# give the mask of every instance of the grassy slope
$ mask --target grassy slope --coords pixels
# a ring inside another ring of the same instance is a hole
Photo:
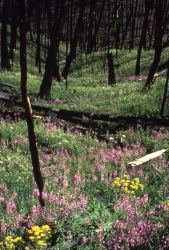
[[[68,151],[69,157],[66,166],[68,170],[69,183],[73,184],[73,177],[76,172],[80,172],[84,179],[86,177],[86,185],[83,191],[93,202],[97,201],[95,204],[89,203],[89,216],[94,219],[91,225],[91,231],[97,228],[97,224],[112,224],[113,216],[119,216],[112,211],[112,206],[121,196],[111,189],[112,181],[107,182],[107,178],[100,181],[92,181],[93,174],[99,178],[103,172],[106,177],[108,172],[116,170],[120,176],[125,172],[125,166],[127,162],[147,153],[164,148],[169,148],[169,136],[168,131],[160,131],[158,135],[161,139],[156,141],[153,130],[145,130],[139,128],[135,131],[131,129],[127,131],[121,131],[114,137],[119,138],[122,134],[125,135],[125,149],[132,154],[130,159],[124,158],[116,165],[112,160],[105,163],[100,153],[101,150],[109,155],[111,151],[114,147],[114,143],[106,144],[88,136],[84,136],[77,133],[65,133],[62,127],[55,128],[51,123],[51,129],[47,129],[42,122],[35,122],[36,134],[41,163],[41,167],[45,181],[53,183],[53,177],[54,173],[61,181],[63,169],[60,167],[65,160],[57,154],[63,150]],[[143,82],[132,82],[122,81],[117,85],[112,88],[104,84],[107,76],[100,69],[99,55],[96,55],[96,59],[91,59],[88,67],[86,66],[71,73],[69,80],[69,86],[67,92],[63,83],[58,83],[54,82],[52,94],[54,98],[60,99],[66,101],[54,108],[63,108],[95,112],[110,113],[116,115],[158,115],[159,109],[159,101],[161,97],[164,79],[160,78],[149,92],[145,93],[142,92]],[[29,213],[32,206],[36,204],[32,197],[32,193],[35,186],[32,174],[32,169],[28,145],[26,125],[25,121],[12,122],[3,120],[0,124],[0,183],[5,183],[9,190],[9,198],[16,192],[17,194],[16,203],[18,213]],[[145,186],[144,193],[149,195],[149,201],[148,206],[152,209],[167,200],[168,194],[167,186],[169,173],[168,168],[164,169],[162,163],[156,161],[154,167],[151,162],[147,167],[142,180]],[[37,93],[42,78],[31,65],[34,65],[31,57],[28,58],[29,68],[28,79],[31,93]],[[19,67],[16,63],[13,72],[0,72],[0,81],[16,84],[19,91]],[[79,216],[71,219],[66,226],[71,230],[76,233],[75,229],[84,231],[84,225],[79,224]],[[120,70],[122,77],[132,74],[134,65],[125,63]],[[135,56],[135,51],[127,54],[122,50],[120,60],[127,58],[131,58]],[[5,215],[3,207],[0,207],[0,217],[2,222],[8,219]],[[57,185],[49,187],[52,194],[57,193]],[[144,150],[137,154],[137,147]],[[106,219],[102,218],[102,211],[105,211],[105,215]],[[66,230],[64,222],[60,230]],[[151,53],[144,55],[148,59]],[[161,172],[157,174],[155,167]],[[87,249],[93,249],[90,245]],[[80,249],[85,249],[83,245]]]
[[[86,111],[102,113],[109,113],[113,115],[145,115],[149,116],[159,115],[160,105],[162,97],[164,82],[165,84],[165,78],[159,77],[151,90],[147,92],[142,92],[142,88],[144,84],[143,80],[138,82],[126,80],[129,76],[133,75],[135,63],[136,51],[127,52],[125,51],[119,51],[119,58],[117,63],[122,63],[121,67],[119,67],[116,73],[119,82],[116,86],[111,87],[106,84],[107,80],[107,76],[106,69],[103,71],[103,63],[100,52],[93,57],[83,58],[83,67],[77,66],[80,63],[77,58],[77,63],[72,65],[71,72],[68,81],[68,89],[66,90],[64,82],[58,83],[54,80],[52,90],[52,98],[63,100],[63,103],[57,105],[56,109],[64,108],[65,109]],[[33,49],[28,52],[28,78],[29,88],[31,93],[38,93],[39,88],[42,80],[42,75],[38,74],[37,70],[34,66],[34,61],[32,56],[34,52]],[[0,71],[0,81],[11,83],[17,86],[19,91],[20,73],[19,64],[14,64],[13,72]],[[141,66],[143,75],[147,74],[148,68],[152,59],[152,51],[147,51],[142,54]],[[168,51],[164,50],[161,58],[161,62],[165,60]],[[19,56],[18,51],[16,51],[15,58],[17,62]],[[167,107],[164,114],[168,115],[168,109]]]

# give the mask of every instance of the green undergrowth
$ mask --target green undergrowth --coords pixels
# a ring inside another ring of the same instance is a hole
[[[112,87],[107,85],[107,74],[106,63],[105,66],[105,70],[103,67],[104,57],[99,51],[93,56],[83,56],[83,64],[77,59],[76,63],[72,63],[71,71],[68,80],[68,88],[66,89],[65,81],[59,83],[53,80],[52,92],[52,98],[62,102],[52,106],[55,109],[63,109],[103,113],[107,113],[113,115],[132,115],[136,116],[140,115],[149,116],[158,116],[160,112],[160,107],[162,100],[163,91],[165,82],[165,77],[159,77],[150,91],[143,91],[144,81],[137,81],[131,80],[129,81],[126,79],[134,74],[134,69],[136,54],[135,49],[127,53],[123,50],[118,52],[118,59],[116,63],[121,65],[116,72],[118,80],[118,84]],[[37,95],[42,81],[43,74],[39,74],[36,67],[34,67],[34,62],[33,51],[31,48],[27,56],[28,60],[28,78],[29,92],[34,95]],[[20,91],[20,68],[18,64],[14,63],[12,72],[0,71],[0,82],[6,82],[12,84],[17,87],[18,91]],[[141,63],[142,69],[142,75],[146,75],[152,59],[153,53],[152,51],[143,51]],[[161,58],[161,62],[165,61],[166,55],[168,54],[168,50],[164,50]],[[168,115],[168,101],[166,102],[165,115]],[[15,59],[18,60],[19,54],[17,49],[15,55]],[[115,55],[115,51],[111,52]]]
[[[0,224],[6,223],[10,226],[6,233],[1,234],[1,242],[8,234],[13,237],[20,236],[25,240],[21,243],[31,245],[31,249],[41,249],[25,237],[26,231],[18,227],[19,219],[23,218],[26,224],[32,217],[33,225],[41,226],[47,223],[52,229],[52,239],[48,242],[48,246],[60,249],[65,249],[65,244],[70,249],[108,249],[104,242],[109,242],[114,236],[121,237],[116,227],[117,223],[123,223],[127,226],[125,232],[126,242],[128,239],[128,230],[139,223],[143,221],[148,228],[147,216],[150,220],[152,229],[157,227],[149,248],[146,244],[146,249],[155,249],[153,244],[160,244],[160,237],[168,231],[167,218],[167,213],[161,209],[159,214],[159,207],[168,204],[168,181],[169,177],[168,164],[168,150],[163,158],[159,158],[149,162],[138,170],[130,169],[129,172],[131,182],[135,177],[142,190],[131,191],[136,195],[127,197],[116,178],[126,178],[127,166],[129,162],[135,160],[144,155],[164,148],[169,150],[169,132],[164,128],[156,129],[144,129],[139,127],[117,132],[116,134],[107,134],[111,139],[109,143],[101,142],[97,140],[95,136],[83,135],[78,131],[70,132],[65,133],[63,127],[50,122],[35,121],[35,127],[41,167],[45,187],[44,194],[51,198],[50,202],[46,197],[46,209],[42,219],[38,213],[39,210],[38,201],[35,195],[37,191],[33,176],[25,121],[19,121],[15,122],[2,120],[0,123],[0,184],[1,194],[0,219]],[[100,231],[103,226],[105,239],[101,241]],[[128,213],[133,215],[133,220],[127,221]],[[74,211],[74,206],[80,206],[80,211]],[[163,228],[159,232],[158,224],[159,220]],[[118,209],[119,204],[124,204],[124,209]],[[128,203],[131,210],[124,211]],[[8,192],[4,192],[4,186],[8,188]],[[114,188],[112,182],[118,183]],[[140,205],[143,199],[145,206]],[[55,203],[55,198],[61,203]],[[137,188],[136,184],[133,188]],[[71,235],[70,239],[67,238]]]

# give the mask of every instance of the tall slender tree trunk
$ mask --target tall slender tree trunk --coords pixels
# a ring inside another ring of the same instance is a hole
[[[32,109],[30,101],[28,94],[27,75],[27,71],[26,50],[26,25],[25,18],[26,14],[25,7],[25,0],[19,0],[20,20],[20,26],[19,24],[20,32],[20,57],[21,77],[21,90],[22,98],[25,110],[26,119],[27,123],[29,140],[29,146],[30,150],[34,176],[39,192],[39,200],[40,204],[43,208],[44,204],[45,206],[44,201],[42,196],[43,188],[43,181],[40,169],[40,165],[38,151],[36,143],[36,135],[35,135],[33,119],[32,113]]]
[[[39,96],[42,98],[46,99],[50,99],[51,98],[51,94],[52,80],[53,76],[54,68],[56,64],[56,57],[58,49],[59,43],[59,41],[51,41],[51,43],[49,47],[46,61],[45,68],[45,72],[43,78],[42,83],[40,87]]]
[[[151,85],[153,81],[154,75],[159,64],[162,51],[163,47],[162,49],[163,36],[164,32],[163,21],[163,7],[162,9],[163,4],[162,1],[160,1],[156,0],[155,10],[154,17],[156,22],[155,25],[155,33],[154,50],[155,48],[154,58],[152,64],[151,64],[147,79],[145,85],[146,88],[149,88]]]
[[[47,57],[45,67],[45,72],[43,78],[42,83],[40,87],[39,94],[40,97],[46,99],[50,99],[51,97],[51,93],[52,81],[56,64],[56,58],[59,52],[59,46],[61,38],[62,31],[64,18],[65,16],[65,0],[58,0],[57,2],[58,4],[55,9],[55,14],[56,14],[55,18],[55,22],[53,25],[50,36],[50,45],[49,45]]]
[[[36,45],[36,51],[35,66],[39,67],[38,68],[39,73],[41,73],[41,39],[40,41],[41,35],[41,0],[38,0],[37,3],[36,10],[37,18],[36,16],[37,20],[37,25],[36,23],[37,29]]]
[[[132,0],[133,4],[132,2],[132,6],[131,8],[133,11],[132,17],[131,28],[131,33],[130,46],[130,50],[132,50],[134,48],[135,34],[136,17],[138,5],[138,1],[134,1]]]
[[[74,34],[74,36],[70,45],[70,51],[66,59],[66,62],[64,68],[62,72],[62,75],[64,79],[68,79],[67,78],[70,68],[71,64],[73,60],[76,56],[76,51],[80,33],[82,33],[83,29],[83,18],[85,7],[85,1],[82,1],[80,6],[78,19],[77,22]]]
[[[139,76],[140,74],[140,65],[142,49],[144,45],[145,43],[146,45],[146,36],[148,27],[148,23],[150,10],[150,1],[152,0],[146,0],[144,1],[145,3],[145,12],[143,24],[141,36],[140,41],[138,46],[137,55],[135,70],[135,76]]]
[[[168,60],[167,71],[167,75],[165,84],[163,98],[161,106],[160,115],[163,116],[166,102],[168,89],[169,79],[169,62]]]
[[[7,70],[11,70],[11,67],[9,57],[7,35],[7,28],[8,16],[9,0],[5,0],[3,1],[2,10],[2,16],[1,33],[1,66],[2,68]]]
[[[11,25],[11,35],[10,46],[10,50],[9,54],[10,58],[12,61],[13,64],[14,53],[14,49],[16,49],[17,33],[17,1],[13,0],[12,2],[11,0],[11,10],[12,14]]]
[[[91,53],[92,52],[91,50],[93,46],[92,43],[93,42],[92,39],[93,30],[94,22],[94,9],[96,4],[96,0],[90,0],[90,4],[89,19],[89,24],[87,34],[87,53]]]
[[[113,57],[112,53],[109,52],[107,55],[108,65],[108,83],[109,85],[113,85],[116,84],[115,72],[114,63]]]
[[[92,53],[94,49],[96,46],[96,40],[97,36],[100,26],[102,19],[102,17],[104,12],[105,6],[105,2],[107,1],[103,0],[102,0],[101,4],[100,11],[97,23],[96,22],[95,28],[93,33],[94,33],[90,39],[90,47],[88,49],[88,53]]]

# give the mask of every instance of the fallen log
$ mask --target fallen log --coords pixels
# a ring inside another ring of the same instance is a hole
[[[5,87],[7,87],[15,90],[16,92],[17,90],[16,86],[13,85],[8,83],[2,82],[0,82],[0,86]]]
[[[138,159],[129,163],[128,166],[129,167],[137,167],[142,165],[161,156],[167,151],[166,149],[162,149],[162,150],[154,152]]]
[[[146,117],[136,116],[138,117],[130,116],[114,116],[106,114],[99,114],[87,112],[76,111],[64,110],[65,109],[56,110],[43,104],[39,104],[35,103],[32,102],[32,107],[34,112],[42,112],[46,115],[49,116],[49,114],[55,115],[57,120],[57,118],[58,118],[78,124],[79,124],[85,127],[93,127],[93,123],[94,124],[100,123],[100,126],[102,126],[101,122],[108,123],[109,123],[108,129],[109,128],[119,125],[126,127],[127,126],[134,126],[141,125],[146,127],[149,126],[160,126],[169,127],[169,118],[168,116],[162,117]],[[6,101],[7,103],[11,103],[22,107],[23,105],[19,94],[7,94],[9,93],[0,92],[0,99]]]

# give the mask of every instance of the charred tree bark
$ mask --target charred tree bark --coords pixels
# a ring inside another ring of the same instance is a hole
[[[33,119],[32,114],[32,109],[29,97],[27,87],[28,89],[27,82],[27,71],[26,50],[26,35],[25,8],[25,0],[19,0],[20,20],[19,24],[20,32],[20,57],[21,77],[21,90],[22,98],[25,110],[26,119],[27,123],[29,140],[29,146],[30,150],[34,176],[39,192],[39,200],[40,204],[43,208],[44,204],[45,206],[44,201],[42,195],[44,185],[43,184],[43,180],[40,169],[40,165],[38,151],[36,143],[36,135],[35,135]]]
[[[107,55],[108,65],[108,83],[109,85],[113,85],[116,84],[115,71],[114,66],[114,62],[112,53],[109,52]]]
[[[167,75],[165,84],[163,98],[161,106],[160,115],[163,116],[164,115],[164,111],[166,102],[168,89],[169,79],[169,62],[168,60],[168,64]]]
[[[65,5],[65,1],[61,0],[58,0],[58,4],[59,12],[58,12],[58,8],[56,11],[58,13],[60,13],[56,17],[55,23],[54,24],[52,28],[50,40],[50,45],[48,49],[48,52],[45,67],[45,72],[43,78],[42,83],[40,87],[39,96],[42,98],[46,99],[50,99],[51,97],[52,77],[53,79],[54,70],[56,66],[56,57],[58,53],[62,30],[64,17],[65,15],[65,8],[64,10]]]
[[[37,18],[36,16],[37,20],[37,30],[36,45],[36,51],[35,66],[39,67],[38,68],[39,73],[41,73],[41,39],[40,41],[41,35],[41,0],[38,0],[37,3],[36,10]]]
[[[131,8],[133,11],[132,17],[131,28],[131,35],[130,46],[130,50],[132,50],[134,48],[135,34],[136,17],[138,5],[138,1],[134,1],[132,0],[133,3],[132,4]]]
[[[155,48],[154,58],[149,71],[147,79],[145,85],[146,88],[149,88],[151,85],[153,81],[153,78],[157,68],[160,61],[160,59],[163,47],[162,46],[164,30],[163,23],[163,5],[162,1],[158,1],[156,0],[155,11],[154,17],[156,22],[155,25],[155,33],[154,50]]]
[[[150,1],[152,0],[145,0],[145,12],[143,24],[141,36],[140,41],[138,46],[137,55],[135,71],[135,76],[139,76],[140,74],[140,65],[142,49],[143,47],[146,43],[146,36],[149,23],[148,24],[150,9],[150,3],[151,5]]]
[[[93,46],[92,45],[92,36],[93,32],[94,20],[94,9],[96,4],[96,0],[90,0],[90,4],[89,19],[89,25],[87,35],[87,53],[91,53],[93,51],[91,51]]]
[[[12,2],[11,0],[11,10],[12,14],[11,23],[11,35],[10,46],[10,50],[9,54],[10,58],[12,61],[13,64],[14,50],[15,49],[16,49],[17,33],[17,13],[18,15],[17,10],[17,2],[13,0]]]
[[[9,57],[8,45],[7,32],[8,13],[9,4],[9,0],[5,0],[3,1],[2,12],[2,18],[1,35],[1,66],[2,68],[7,70],[11,70],[11,67]]]
[[[78,19],[77,22],[73,38],[72,39],[70,46],[70,51],[66,59],[66,62],[64,68],[62,72],[62,77],[65,79],[67,79],[70,68],[72,62],[76,56],[76,51],[80,33],[82,33],[83,29],[83,18],[85,7],[85,1],[82,1],[80,6]]]
[[[56,61],[56,56],[58,49],[59,45],[59,41],[52,40],[48,50],[48,54],[47,56],[45,68],[45,72],[43,78],[42,83],[40,87],[39,96],[42,98],[46,99],[50,99],[51,97],[52,78],[53,76],[54,68]]]

